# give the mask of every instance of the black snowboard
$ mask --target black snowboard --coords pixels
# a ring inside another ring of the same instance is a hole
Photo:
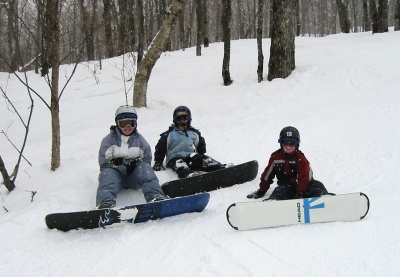
[[[202,192],[206,192],[247,182],[256,178],[258,171],[258,162],[255,160],[249,162],[207,173],[188,178],[175,180],[164,183],[161,187],[165,194],[172,197],[186,196]]]

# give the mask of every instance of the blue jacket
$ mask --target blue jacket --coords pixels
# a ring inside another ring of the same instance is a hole
[[[202,154],[206,153],[206,146],[205,139],[201,135],[200,131],[190,126],[186,131],[180,131],[176,126],[171,125],[168,130],[160,135],[161,136],[155,148],[155,161],[159,162],[163,162],[165,155],[167,162],[176,157],[184,159],[188,157],[192,153],[197,153]]]
[[[136,129],[133,135],[127,136],[123,135],[120,131],[116,126],[110,126],[110,133],[105,137],[103,139],[100,146],[98,160],[101,170],[107,167],[110,167],[109,160],[113,158],[120,157],[124,158],[125,160],[129,160],[137,158],[141,158],[145,162],[151,165],[152,158],[151,147],[141,134]],[[125,166],[120,166],[119,170],[123,173]]]

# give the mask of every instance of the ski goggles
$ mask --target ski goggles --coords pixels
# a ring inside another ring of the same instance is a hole
[[[123,129],[129,126],[133,128],[136,127],[136,119],[128,118],[124,119],[122,119],[117,121],[118,126],[122,129]]]
[[[190,116],[185,114],[181,114],[183,115],[179,115],[175,117],[175,120],[179,122],[182,121],[186,121],[190,119]]]
[[[299,145],[299,144],[298,140],[294,139],[281,139],[280,142],[281,145],[286,146],[295,146]]]

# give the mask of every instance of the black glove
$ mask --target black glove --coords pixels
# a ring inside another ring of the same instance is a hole
[[[203,161],[206,155],[197,153],[198,154],[191,154],[189,164],[191,168],[196,170],[202,169],[203,165]]]
[[[294,197],[296,199],[301,199],[305,197],[305,193],[301,191],[297,191]]]
[[[124,163],[124,159],[122,157],[119,157],[115,158],[110,159],[110,161],[109,162],[112,167],[118,167],[120,166]]]
[[[126,170],[128,175],[129,175],[134,171],[136,167],[142,160],[141,158],[137,158],[130,160],[126,165]]]
[[[163,166],[163,161],[155,161],[155,162],[153,166],[153,170],[156,171],[163,171],[167,169]]]
[[[258,190],[248,195],[247,194],[247,198],[252,199],[257,199],[264,196],[266,193],[267,192],[259,189]]]

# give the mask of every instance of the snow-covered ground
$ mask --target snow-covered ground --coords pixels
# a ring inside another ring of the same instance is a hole
[[[51,136],[49,111],[36,95],[33,119],[24,156],[33,166],[22,160],[15,191],[10,193],[1,185],[0,231],[1,247],[0,276],[260,276],[400,276],[400,242],[399,177],[400,107],[400,33],[390,29],[390,33],[379,34],[363,33],[334,35],[322,38],[296,38],[296,69],[288,78],[257,83],[257,48],[255,40],[232,41],[231,76],[234,81],[231,86],[223,87],[221,73],[224,44],[216,43],[202,50],[202,57],[196,57],[194,48],[181,51],[164,53],[154,68],[148,87],[148,107],[138,109],[140,130],[153,149],[161,133],[172,123],[172,110],[179,105],[186,105],[192,109],[194,126],[200,129],[207,142],[208,154],[223,163],[231,162],[236,164],[255,159],[259,161],[260,168],[257,180],[212,192],[209,204],[203,213],[187,214],[146,223],[115,228],[64,232],[47,229],[43,218],[50,213],[94,209],[98,171],[97,159],[99,144],[113,122],[115,108],[125,103],[124,84],[121,78],[122,57],[102,61],[103,70],[89,71],[87,63],[81,65],[61,98],[60,110],[62,166],[53,173],[50,169]],[[300,147],[311,163],[315,178],[323,182],[329,191],[339,194],[359,191],[367,194],[371,202],[370,212],[363,221],[300,225],[240,232],[231,228],[225,218],[226,209],[233,202],[250,201],[245,196],[258,187],[259,177],[273,151],[279,147],[277,141],[280,130],[289,124],[299,128],[302,140]],[[30,103],[26,91],[15,76],[0,72],[0,84],[26,120]],[[17,146],[21,146],[24,130],[16,115],[8,110],[6,100],[0,102],[0,127]],[[16,163],[17,152],[1,133],[0,153],[10,173]],[[49,102],[49,91],[41,77],[28,72],[29,84]],[[119,196],[117,205],[145,202],[140,191],[126,191]],[[161,183],[177,177],[171,171],[157,172]],[[264,39],[264,47],[266,79],[270,40]],[[61,66],[62,84],[74,66]],[[37,192],[31,203],[31,191]],[[131,92],[128,97],[131,104]]]

